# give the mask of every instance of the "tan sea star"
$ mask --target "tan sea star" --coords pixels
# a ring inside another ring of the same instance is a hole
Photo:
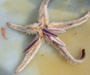
[[[40,8],[40,12],[39,19],[38,23],[35,23],[31,25],[24,26],[16,25],[12,23],[7,23],[8,25],[9,26],[14,29],[19,31],[24,32],[28,34],[36,34],[36,37],[25,51],[26,53],[26,55],[24,59],[20,65],[17,69],[15,73],[18,73],[24,69],[33,58],[38,51],[41,45],[43,40],[45,39],[52,45],[59,50],[60,50],[61,54],[65,56],[69,61],[76,63],[80,63],[84,61],[85,59],[86,54],[85,56],[85,52],[84,48],[82,51],[82,55],[80,59],[76,59],[72,56],[71,55],[67,49],[66,49],[64,41],[63,43],[58,36],[59,35],[54,34],[57,33],[65,33],[66,31],[67,30],[74,27],[78,26],[84,23],[89,19],[90,15],[90,11],[83,17],[79,19],[71,21],[63,22],[57,22],[49,23],[49,18],[48,20],[49,16],[48,18],[47,6],[50,0],[43,0],[43,1]]]

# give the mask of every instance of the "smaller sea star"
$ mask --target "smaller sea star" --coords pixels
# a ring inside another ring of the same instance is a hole
[[[76,59],[73,57],[71,55],[67,49],[65,47],[65,43],[61,41],[59,37],[54,33],[65,33],[66,31],[67,30],[74,27],[78,26],[86,22],[90,17],[90,11],[83,17],[77,20],[70,21],[66,22],[59,22],[49,23],[47,8],[47,6],[50,0],[43,0],[42,4],[41,5],[40,10],[39,23],[36,23],[32,25],[24,26],[16,25],[11,23],[7,23],[8,25],[9,26],[14,29],[19,31],[24,32],[28,34],[36,34],[36,36],[35,40],[32,41],[32,43],[30,43],[29,47],[24,51],[27,52],[27,53],[23,61],[19,67],[17,69],[15,73],[18,73],[23,70],[26,66],[33,58],[38,51],[41,45],[43,40],[44,40],[44,38],[52,45],[59,50],[60,50],[61,54],[65,56],[69,61],[76,63],[80,63],[84,61],[85,59],[85,52],[84,48],[82,51],[82,55],[80,59]]]

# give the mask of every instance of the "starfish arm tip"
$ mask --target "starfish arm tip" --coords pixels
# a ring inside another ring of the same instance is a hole
[[[80,59],[74,59],[77,60],[72,62],[74,63],[83,63],[86,59],[86,54],[85,49],[82,49],[82,54]]]
[[[17,72],[15,71],[15,73],[19,73]]]
[[[8,27],[10,25],[12,24],[9,22],[7,22]]]
[[[13,23],[7,22],[7,25],[12,28],[13,27],[15,27]]]
[[[82,49],[82,54],[81,59],[85,59],[86,55],[85,49]]]
[[[17,69],[15,72],[16,73],[20,73],[18,72],[22,71]]]

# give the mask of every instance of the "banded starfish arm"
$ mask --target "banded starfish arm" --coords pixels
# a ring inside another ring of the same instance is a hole
[[[56,28],[65,29],[66,30],[80,25],[86,22],[90,17],[90,11],[83,17],[82,17],[79,19],[71,21],[63,22],[54,22],[49,24],[48,27],[49,28]]]
[[[11,23],[8,22],[7,25],[13,29],[18,30],[16,31],[24,32],[28,34],[36,34],[36,29],[38,25],[39,27],[39,23],[36,23],[32,25],[24,26],[18,25]]]
[[[38,44],[36,45],[31,49],[31,47],[28,53],[27,53],[24,59],[18,68],[17,68],[15,73],[18,73],[22,71],[29,63],[33,58],[38,51],[42,43],[42,39],[39,38],[38,42],[37,40]]]
[[[48,42],[56,48],[56,49],[60,51],[62,55],[64,55],[67,59],[69,61],[75,63],[80,63],[84,61],[86,56],[84,48],[82,51],[82,55],[80,59],[77,59],[73,57],[67,49],[66,49],[64,44],[62,44],[61,40],[59,44],[58,42],[60,41],[56,41],[54,40],[49,36],[45,38],[47,39],[45,40],[50,41]],[[57,39],[56,38],[56,40],[57,40]]]
[[[46,26],[49,22],[48,15],[47,7],[50,0],[43,0],[42,4],[41,2],[40,13],[39,18],[39,22],[43,24],[41,25],[45,25],[46,23]]]
[[[24,52],[27,53],[28,52],[37,45],[39,41],[39,37],[37,35],[36,38],[31,42],[30,43],[27,48],[26,48]]]
[[[50,42],[54,41],[58,43],[59,45],[64,47],[65,45],[65,43],[58,37],[59,36],[45,29],[43,30],[43,34],[45,34],[46,40],[48,40]]]

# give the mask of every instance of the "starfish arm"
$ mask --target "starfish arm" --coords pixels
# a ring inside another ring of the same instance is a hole
[[[68,50],[64,47],[59,46],[58,49],[60,50],[61,54],[65,56],[67,60],[71,63],[82,63],[86,58],[85,50],[83,48],[82,53],[82,55],[80,59],[77,59],[72,56]]]
[[[43,1],[41,5],[40,10],[39,22],[43,24],[41,25],[45,25],[46,23],[46,26],[49,22],[48,18],[48,14],[47,7],[50,0],[43,0]]]
[[[65,47],[64,43],[63,42],[59,40],[60,41],[55,41],[58,39],[54,40],[49,36],[47,37],[46,35],[46,40],[57,49],[61,52],[61,54],[65,56],[70,62],[76,63],[80,63],[84,61],[86,56],[84,48],[82,51],[82,55],[80,59],[77,59],[73,57],[70,53]],[[55,39],[55,38],[54,37],[54,39]]]
[[[85,16],[80,18],[81,19],[71,21],[63,22],[54,22],[49,24],[48,27],[49,28],[56,28],[65,29],[66,30],[80,25],[86,22],[90,17],[90,10]]]
[[[27,48],[26,48],[24,52],[26,53],[30,51],[30,49],[34,48],[38,43],[39,41],[39,37],[37,35],[36,38],[31,42],[30,43]]]
[[[82,55],[80,59],[78,59],[74,58],[66,48],[59,45],[60,46],[56,45],[58,44],[52,43],[53,46],[60,51],[61,54],[66,57],[67,60],[71,63],[82,63],[86,58],[85,50],[82,50]]]
[[[18,68],[17,68],[15,73],[18,73],[22,71],[29,63],[33,58],[38,51],[42,43],[42,41],[43,40],[39,39],[38,43],[34,48],[29,50],[29,51],[26,55],[24,59]]]
[[[13,29],[18,30],[16,31],[24,32],[28,34],[35,34],[36,32],[36,28],[38,27],[35,27],[39,25],[40,24],[36,23],[32,25],[24,26],[18,25],[11,23],[8,22],[7,25]]]

